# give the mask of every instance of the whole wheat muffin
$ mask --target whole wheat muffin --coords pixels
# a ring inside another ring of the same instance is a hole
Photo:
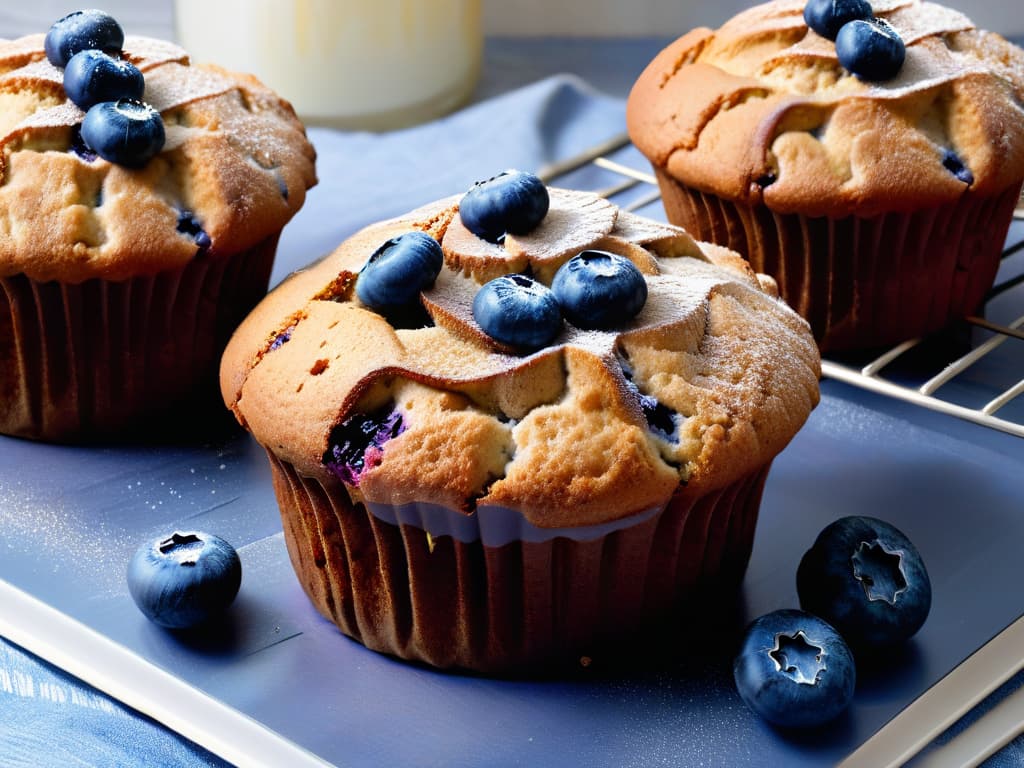
[[[905,61],[891,78],[875,83],[853,75],[840,64],[836,44],[808,28],[802,2],[783,0],[750,8],[716,30],[694,29],[661,52],[638,79],[627,103],[630,137],[653,164],[669,219],[701,238],[725,245],[747,256],[755,269],[776,277],[783,298],[808,319],[822,348],[872,347],[929,333],[976,310],[997,273],[1000,252],[1024,176],[1024,52],[995,34],[977,30],[965,15],[933,3],[884,0],[871,4],[874,16],[889,23],[905,44]]]
[[[224,400],[269,455],[288,550],[302,585],[316,607],[346,633],[372,649],[436,665],[494,672],[577,659],[600,642],[664,616],[699,592],[738,585],[750,552],[761,491],[771,461],[796,433],[818,400],[819,357],[808,328],[735,253],[696,242],[679,228],[639,218],[592,194],[550,189],[550,210],[532,231],[492,243],[473,234],[459,219],[459,198],[448,199],[360,231],[322,261],[290,278],[267,297],[241,325],[222,358],[221,383]],[[566,323],[553,341],[531,353],[513,351],[485,334],[470,308],[482,284],[505,273],[531,274],[546,285],[560,265],[587,248],[621,254],[642,272],[649,295],[638,315],[608,330],[583,330]],[[442,244],[444,264],[434,284],[420,295],[427,313],[417,321],[395,323],[362,303],[354,287],[368,259],[393,237],[423,231]]]
[[[65,94],[62,68],[47,61],[42,34],[0,43],[0,433],[51,440],[81,440],[122,433],[134,425],[151,429],[154,418],[184,403],[216,396],[216,366],[229,335],[266,290],[280,230],[304,203],[306,190],[315,183],[315,154],[289,104],[252,78],[209,66],[192,66],[185,51],[167,42],[127,36],[120,56],[138,66],[145,78],[144,100],[161,115],[167,138],[161,151],[139,167],[128,167],[100,158],[82,139],[83,112]]]

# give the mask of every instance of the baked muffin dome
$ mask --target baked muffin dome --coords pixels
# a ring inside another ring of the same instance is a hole
[[[755,6],[716,29],[696,29],[673,42],[652,61],[635,84],[626,107],[629,134],[654,167],[668,219],[696,236],[729,247],[748,258],[753,268],[776,278],[782,298],[809,321],[821,350],[877,347],[927,335],[978,311],[994,279],[1024,174],[1024,53],[997,35],[977,30],[963,14],[931,3],[882,1],[871,5],[875,20],[861,28],[886,29],[901,38],[906,57],[890,79],[868,82],[842,68],[835,43],[808,28],[801,3],[787,0]]]
[[[456,197],[362,230],[322,261],[284,281],[240,326],[221,361],[223,399],[268,453],[288,550],[301,583],[315,606],[346,633],[372,649],[439,666],[497,672],[569,663],[696,598],[738,586],[749,556],[763,483],[772,460],[799,429],[818,400],[819,357],[806,323],[776,298],[771,279],[760,280],[738,256],[721,248],[697,243],[679,228],[638,218],[591,194],[550,189],[550,207],[540,224],[525,234],[506,234],[501,244],[478,238],[462,224]],[[582,330],[566,322],[552,342],[529,354],[495,341],[478,324],[472,308],[482,285],[509,272],[550,284],[560,266],[587,248],[623,256],[643,274],[648,297],[639,314],[609,330]],[[369,258],[385,243],[411,232],[426,233],[441,244],[444,265],[434,284],[419,295],[424,310],[395,321],[363,304],[355,288]]]
[[[225,352],[221,377],[223,398],[260,443],[305,475],[329,482],[335,475],[324,462],[335,428],[353,415],[395,408],[403,414],[404,431],[386,444],[380,461],[349,486],[358,499],[384,503],[430,502],[468,511],[491,503],[519,510],[536,526],[558,527],[604,523],[666,502],[682,483],[695,495],[727,485],[777,454],[804,421],[817,399],[818,360],[803,321],[766,291],[737,255],[693,241],[683,230],[638,218],[591,194],[552,189],[552,208],[542,225],[527,236],[508,236],[501,247],[478,238],[461,225],[454,198],[362,231],[321,262],[285,281],[242,325]],[[512,355],[480,330],[468,308],[481,283],[499,274],[529,269],[545,282],[566,259],[590,247],[626,255],[645,273],[650,297],[638,317],[611,331],[584,331],[567,324],[552,344],[531,355]],[[433,322],[423,328],[394,328],[387,319],[361,304],[352,289],[360,268],[383,241],[409,230],[425,231],[441,241],[448,267],[422,297]],[[653,398],[679,421],[674,440],[648,423],[640,397]]]
[[[98,159],[83,144],[77,132],[85,113],[64,96],[62,71],[46,60],[42,34],[0,42],[0,243],[0,276],[23,274],[35,280],[77,283],[94,277],[114,281],[182,266],[197,255],[196,234],[205,232],[204,249],[211,257],[243,251],[278,232],[303,204],[307,189],[315,183],[315,153],[289,104],[251,76],[235,74],[211,65],[193,66],[186,52],[172,43],[128,35],[124,42],[124,57],[136,65],[145,77],[144,100],[162,114],[167,137],[163,150],[138,171]]]
[[[838,218],[853,214],[866,218],[883,212],[916,209],[958,201],[969,188],[975,195],[995,196],[1024,177],[1024,52],[996,34],[979,30],[962,13],[933,3],[884,0],[871,3],[876,16],[889,22],[906,44],[906,60],[894,79],[866,83],[842,68],[833,43],[809,30],[803,18],[804,2],[781,0],[750,8],[714,31],[704,28],[693,30],[659,53],[638,80],[627,104],[630,137],[654,165],[687,184],[748,205],[762,203],[775,212]]]

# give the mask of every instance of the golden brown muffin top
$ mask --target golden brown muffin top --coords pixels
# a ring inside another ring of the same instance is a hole
[[[0,42],[0,276],[23,273],[36,280],[75,283],[92,278],[118,280],[182,266],[199,252],[195,234],[201,229],[209,238],[208,255],[238,253],[277,233],[304,203],[306,190],[315,183],[315,153],[290,105],[251,76],[238,75],[213,66],[192,66],[185,51],[170,43],[128,35],[122,54],[145,74],[145,100],[162,114],[167,138],[162,151],[138,171],[75,152],[77,129],[85,114],[64,95],[62,71],[45,59],[42,34]]]
[[[508,236],[502,247],[473,236],[460,222],[456,197],[357,232],[324,260],[290,277],[255,309],[230,341],[220,368],[224,401],[263,446],[304,474],[336,486],[342,477],[326,464],[336,426],[369,414],[381,422],[400,417],[403,430],[366,458],[365,469],[344,483],[352,498],[385,504],[433,503],[468,512],[485,503],[518,510],[535,526],[553,528],[595,524],[621,519],[662,505],[678,492],[699,495],[731,483],[769,462],[797,432],[818,400],[819,355],[805,322],[777,298],[770,278],[759,279],[739,256],[725,249],[696,243],[681,229],[628,214],[592,194],[550,189],[551,207],[543,222],[527,236]],[[589,247],[624,255],[646,276],[648,299],[640,314],[613,331],[584,331],[567,324],[552,344],[532,354],[515,355],[501,348],[476,325],[470,307],[479,285],[495,275],[527,269],[547,284],[560,264]],[[422,298],[433,322],[426,327],[398,328],[360,302],[353,288],[362,265],[388,239],[412,230],[427,232],[441,243],[446,267]],[[647,421],[656,402],[673,420],[673,434]]]
[[[839,217],[921,208],[955,201],[969,189],[980,195],[993,195],[1024,179],[1024,52],[994,33],[977,30],[963,14],[933,3],[880,0],[872,3],[874,14],[892,25],[906,43],[906,60],[897,76],[885,82],[865,83],[841,68],[833,43],[808,28],[803,18],[804,2],[781,0],[750,8],[716,30],[696,28],[661,52],[638,78],[626,107],[630,137],[653,164],[688,186],[752,205],[763,203],[776,212]]]

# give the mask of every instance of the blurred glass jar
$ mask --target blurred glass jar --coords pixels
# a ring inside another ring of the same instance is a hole
[[[237,71],[253,73],[291,103],[306,123],[350,129],[389,130],[432,119],[451,111],[468,99],[479,77],[483,42],[480,0],[175,0],[177,39],[195,62],[209,61]]]

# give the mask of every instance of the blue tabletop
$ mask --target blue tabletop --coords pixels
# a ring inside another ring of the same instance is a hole
[[[1024,445],[1021,439],[825,380],[822,403],[773,467],[765,492],[753,557],[738,602],[703,617],[700,637],[670,629],[621,660],[585,668],[565,679],[503,680],[449,674],[392,660],[353,643],[315,613],[295,579],[287,558],[265,458],[247,434],[218,424],[186,441],[147,445],[49,446],[0,437],[0,579],[207,695],[337,766],[684,765],[833,765],[972,651],[1024,611],[1024,599],[1005,586],[1022,583]],[[475,104],[439,123],[378,136],[311,128],[321,182],[283,236],[273,281],[325,253],[358,227],[458,191],[505,166],[533,169],[574,154],[624,130],[624,92],[664,41],[495,41],[489,43],[484,78]],[[931,571],[935,596],[932,614],[920,634],[890,662],[862,673],[852,707],[840,720],[810,734],[780,733],[751,714],[734,693],[730,664],[739,630],[747,620],[775,608],[796,606],[795,564],[823,526],[842,515],[867,513],[890,520],[916,542]],[[87,765],[218,765],[218,758],[7,642],[0,644],[0,765],[67,765],[71,754]],[[207,637],[174,636],[148,623],[131,603],[123,578],[125,564],[139,543],[182,524],[215,532],[238,546],[245,575],[238,599],[220,633]],[[605,180],[590,167],[569,177],[564,185],[597,188]],[[1008,315],[1024,307],[1024,287],[1001,298],[997,311]],[[993,364],[1024,377],[1019,349]],[[628,147],[615,158],[646,171],[644,160]],[[1024,422],[1024,404],[1014,403],[1009,416]],[[664,216],[655,204],[640,213]],[[565,69],[582,76],[550,76]]]

